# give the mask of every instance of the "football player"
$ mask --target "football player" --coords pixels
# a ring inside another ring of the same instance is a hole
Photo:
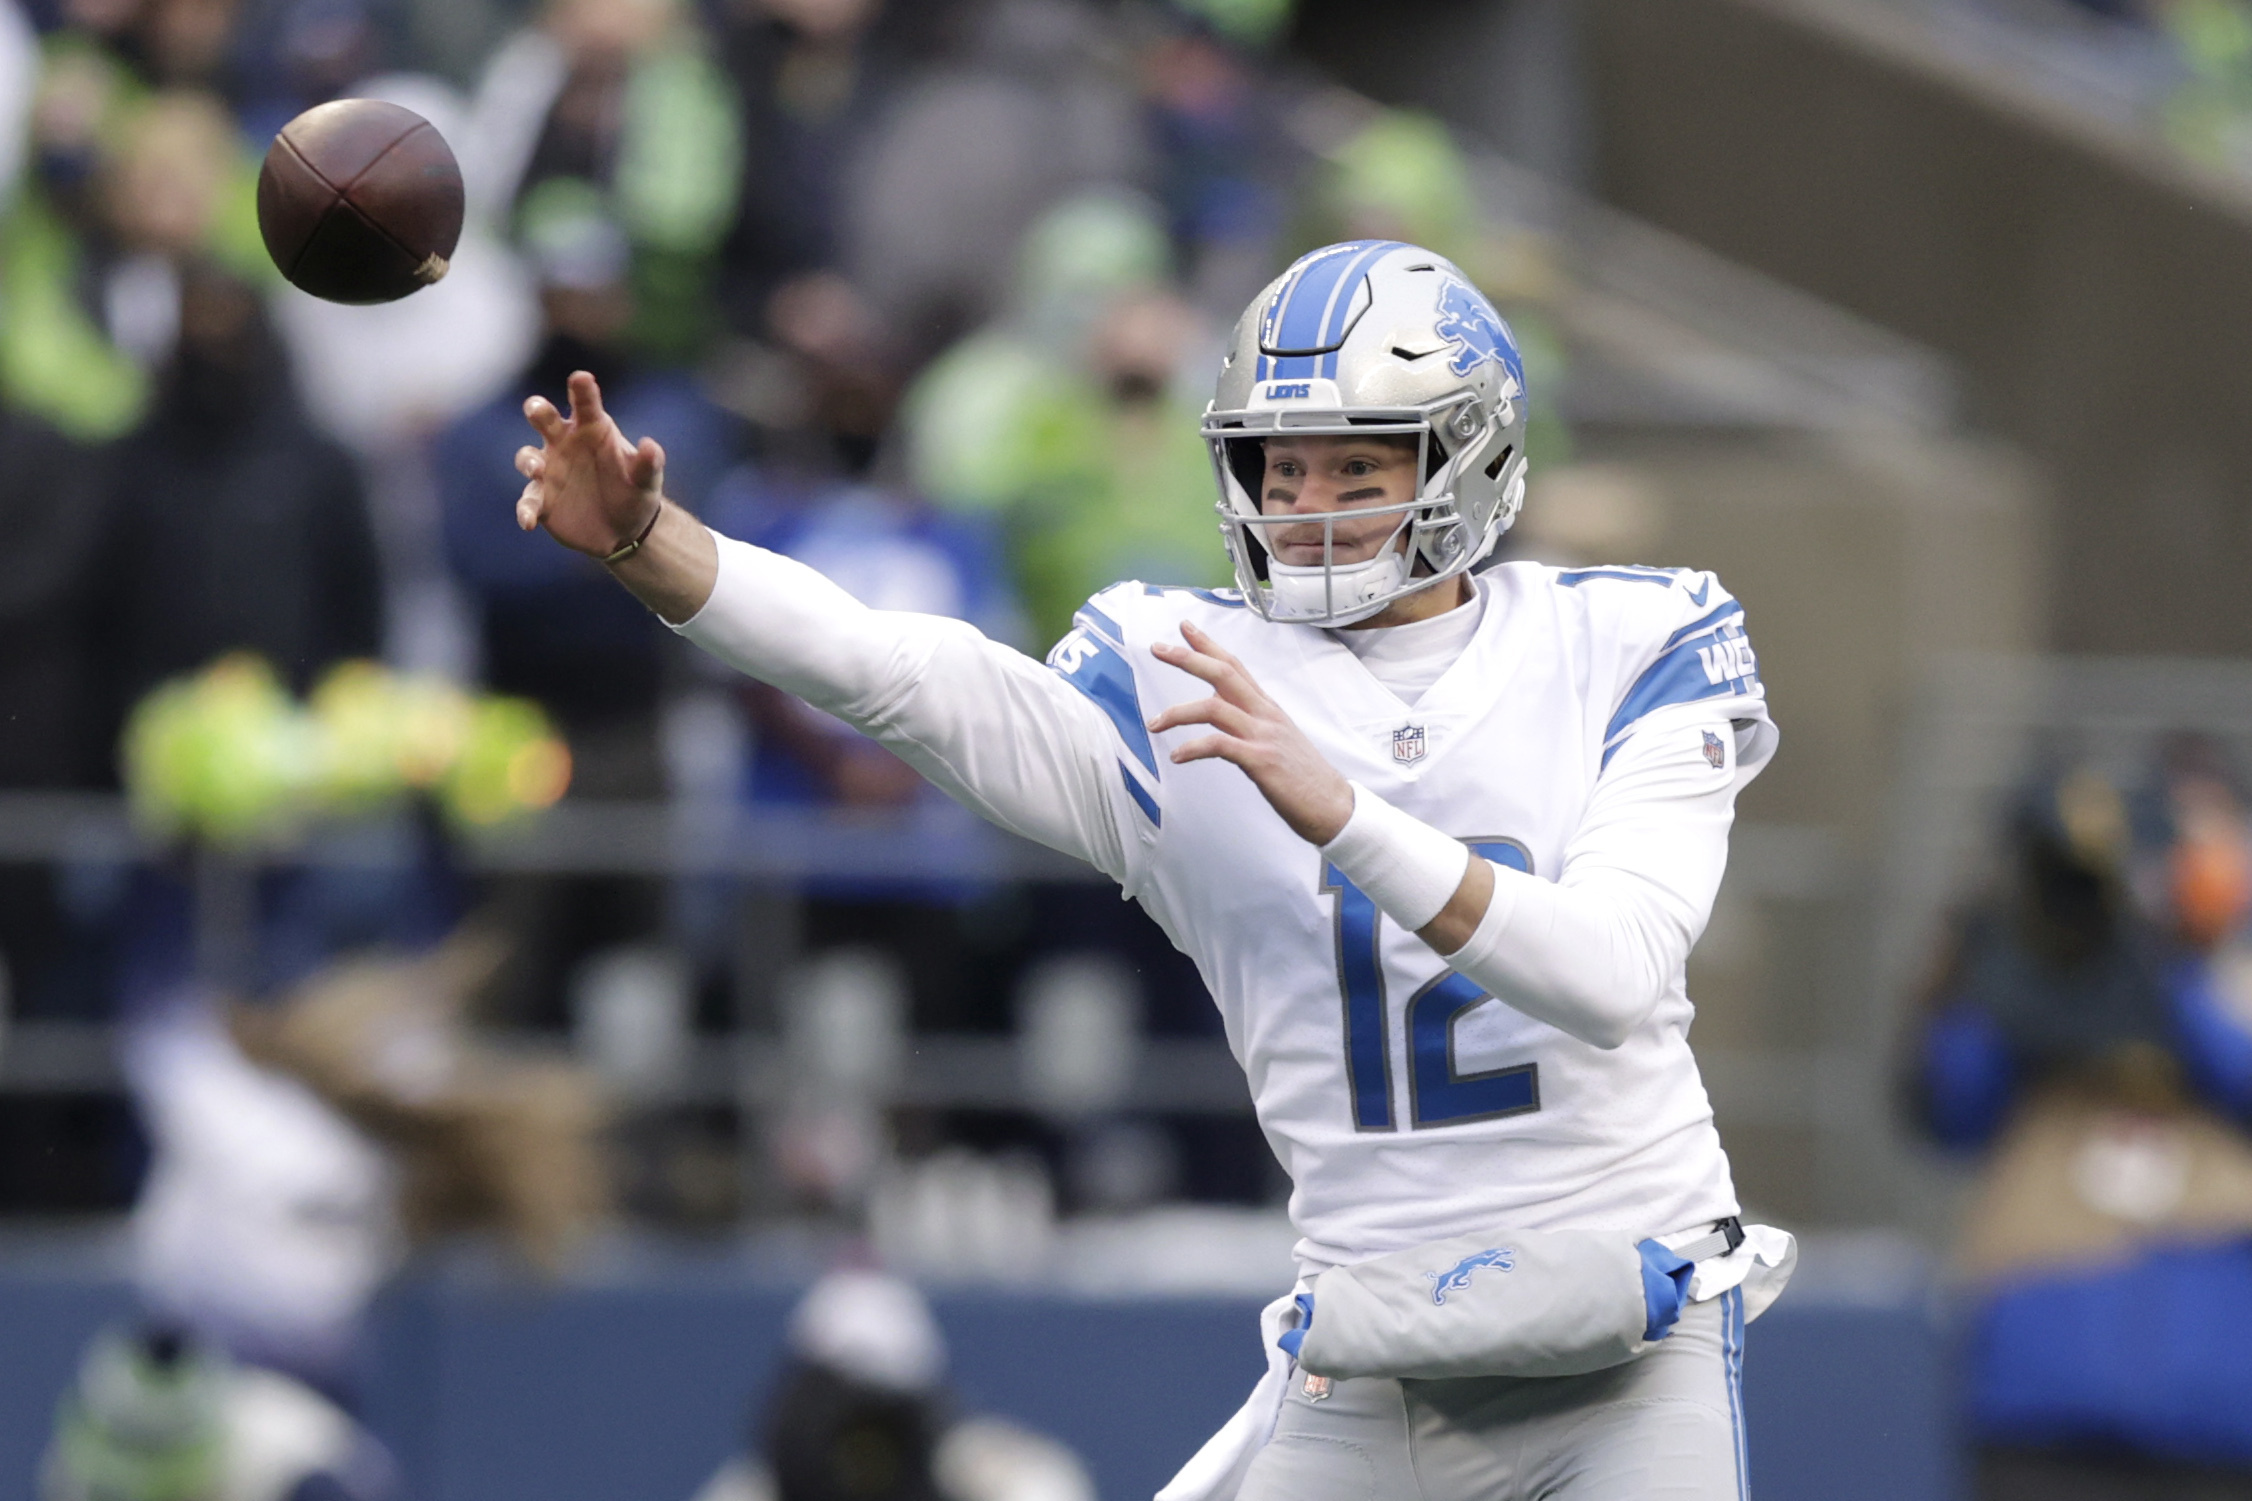
[[[1524,497],[1525,377],[1511,334],[1488,302],[1447,260],[1408,244],[1363,240],[1308,253],[1258,296],[1237,325],[1205,422],[1238,589],[1216,592],[1129,581],[1098,592],[1042,665],[952,620],[870,610],[810,568],[714,534],[664,498],[662,450],[621,436],[586,374],[571,377],[569,415],[534,397],[518,520],[607,563],[623,585],[699,647],[856,725],[999,826],[1089,861],[1116,880],[1199,965],[1292,1191],[1304,1298],[1268,1310],[1269,1374],[1244,1410],[1169,1486],[1165,1501],[1737,1497],[1742,1486],[1741,1325],[1788,1275],[1788,1238],[1759,1227],[1747,1248],[1727,1164],[1689,1046],[1684,967],[1721,880],[1736,793],[1769,760],[1776,740],[1739,604],[1707,573],[1639,567],[1556,568],[1486,561]],[[1599,1370],[1497,1357],[1453,1379],[1303,1373],[1287,1353],[1322,1331],[1319,1275],[1469,1235],[1492,1243],[1436,1262],[1419,1300],[1456,1308],[1479,1288],[1535,1274],[1504,1237],[1571,1232],[1641,1245],[1652,1300],[1647,1339]]]

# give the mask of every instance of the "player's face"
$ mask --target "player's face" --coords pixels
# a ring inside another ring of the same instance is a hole
[[[1300,436],[1267,439],[1260,508],[1265,516],[1296,514],[1312,517],[1403,504],[1413,500],[1416,492],[1416,447],[1348,436]],[[1393,513],[1337,520],[1328,527],[1332,540],[1331,562],[1338,565],[1365,562],[1387,544],[1404,545],[1401,514]],[[1310,520],[1306,525],[1265,527],[1263,539],[1279,561],[1290,566],[1321,566],[1324,561],[1324,524]]]

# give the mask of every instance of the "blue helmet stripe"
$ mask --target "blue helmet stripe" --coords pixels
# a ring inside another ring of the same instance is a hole
[[[1398,242],[1384,241],[1346,241],[1310,253],[1295,264],[1262,319],[1261,342],[1268,350],[1316,352],[1334,341],[1331,324],[1342,320],[1339,303],[1349,310],[1351,289],[1357,284],[1357,273],[1374,257],[1397,246]],[[1272,375],[1298,373],[1273,369]]]
[[[1395,242],[1371,241],[1349,262],[1331,290],[1323,316],[1320,339],[1323,348],[1340,342],[1344,336],[1346,319],[1349,314],[1364,268],[1371,262],[1395,246]]]
[[[1361,281],[1362,267],[1392,247],[1393,242],[1371,241],[1348,262],[1332,289],[1323,313],[1320,337],[1321,346],[1327,347],[1341,344],[1345,330],[1344,325]],[[1333,348],[1321,358],[1320,377],[1333,379],[1337,376],[1339,358],[1338,349]]]

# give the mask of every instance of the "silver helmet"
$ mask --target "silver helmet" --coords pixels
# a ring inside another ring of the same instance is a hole
[[[1202,427],[1218,473],[1221,529],[1245,599],[1266,619],[1334,626],[1365,619],[1399,598],[1469,569],[1486,556],[1517,516],[1525,488],[1525,389],[1521,357],[1510,330],[1488,301],[1451,262],[1419,247],[1390,240],[1333,243],[1300,258],[1252,302],[1238,322]],[[1413,435],[1418,443],[1420,490],[1411,502],[1339,512],[1262,516],[1259,503],[1266,437],[1279,435]],[[1331,560],[1335,520],[1340,516],[1397,515],[1393,539],[1365,562]],[[1324,563],[1294,566],[1275,560],[1265,527],[1324,523]]]

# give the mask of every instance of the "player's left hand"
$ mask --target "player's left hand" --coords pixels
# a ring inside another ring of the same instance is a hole
[[[1152,734],[1191,724],[1211,725],[1218,733],[1190,741],[1171,752],[1175,765],[1217,757],[1240,767],[1294,832],[1318,847],[1336,838],[1352,815],[1354,799],[1350,784],[1324,758],[1288,715],[1262,690],[1242,663],[1194,624],[1182,624],[1183,645],[1160,643],[1151,648],[1158,659],[1212,685],[1210,697],[1168,708],[1148,723]]]

